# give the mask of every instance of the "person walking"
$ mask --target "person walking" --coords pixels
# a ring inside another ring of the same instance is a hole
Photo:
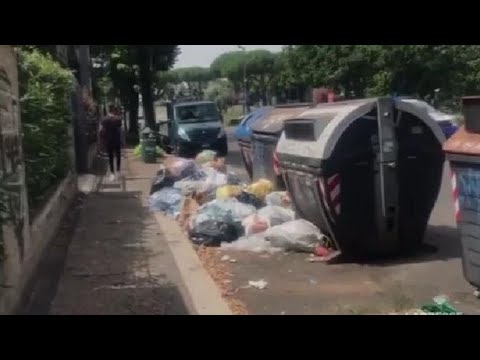
[[[114,181],[118,180],[121,169],[121,158],[122,136],[122,122],[119,110],[114,105],[110,105],[108,111],[107,115],[102,122],[101,127],[100,134],[107,152],[109,161],[109,169],[110,171],[109,180]]]

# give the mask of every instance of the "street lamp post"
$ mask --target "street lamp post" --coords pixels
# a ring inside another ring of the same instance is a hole
[[[247,59],[245,55],[245,57],[243,67],[243,71],[244,99],[244,115],[248,114],[247,113],[247,102],[248,98],[247,91],[247,80],[246,75]],[[241,45],[237,45],[239,49],[241,49],[246,55],[246,49],[245,47]]]

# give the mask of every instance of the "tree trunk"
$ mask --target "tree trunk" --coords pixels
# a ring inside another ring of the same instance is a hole
[[[129,133],[138,135],[138,120],[139,100],[138,95],[137,93],[133,93],[130,99],[128,104],[129,122]]]
[[[156,124],[154,107],[153,94],[151,63],[151,57],[147,49],[140,46],[138,59],[140,76],[140,83],[145,120],[146,125],[152,130],[154,130]]]

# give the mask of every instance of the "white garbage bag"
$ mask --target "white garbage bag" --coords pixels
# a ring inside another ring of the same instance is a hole
[[[270,253],[274,253],[282,251],[282,249],[273,247],[271,243],[265,240],[264,233],[242,237],[235,241],[230,243],[222,243],[221,248],[226,250],[241,251],[248,251],[256,253],[260,253],[265,252]]]
[[[270,227],[276,226],[291,221],[295,219],[295,214],[293,210],[289,209],[279,206],[267,206],[260,209],[257,213],[259,217],[267,220]]]
[[[290,221],[280,225],[269,228],[264,234],[265,240],[269,241],[273,247],[281,248],[287,251],[294,251],[311,253],[317,245],[323,243],[326,238],[315,225],[303,219]]]

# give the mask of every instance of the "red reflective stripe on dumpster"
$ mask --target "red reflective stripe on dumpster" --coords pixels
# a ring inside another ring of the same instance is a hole
[[[324,202],[326,205],[327,209],[326,209],[331,219],[335,219],[335,217],[340,215],[341,211],[340,194],[341,189],[340,184],[340,178],[339,174],[335,174],[335,175],[326,179],[319,179],[319,183],[320,189]]]
[[[459,197],[459,193],[457,183],[456,176],[453,170],[451,170],[451,177],[452,189],[454,205],[455,213],[454,212],[455,218],[457,222],[460,220],[460,214]]]
[[[340,176],[337,174],[328,179],[327,181],[328,185],[328,193],[331,205],[333,208],[337,216],[339,215],[341,210],[340,203],[340,189],[341,191],[340,184]]]
[[[321,198],[322,202],[325,206],[325,212],[329,219],[332,223],[335,223],[335,218],[331,210],[330,201],[329,201],[326,189],[326,183],[324,178],[319,178],[318,181],[319,191]]]
[[[280,175],[280,171],[278,155],[275,151],[273,154],[273,167],[275,175],[278,176]]]

